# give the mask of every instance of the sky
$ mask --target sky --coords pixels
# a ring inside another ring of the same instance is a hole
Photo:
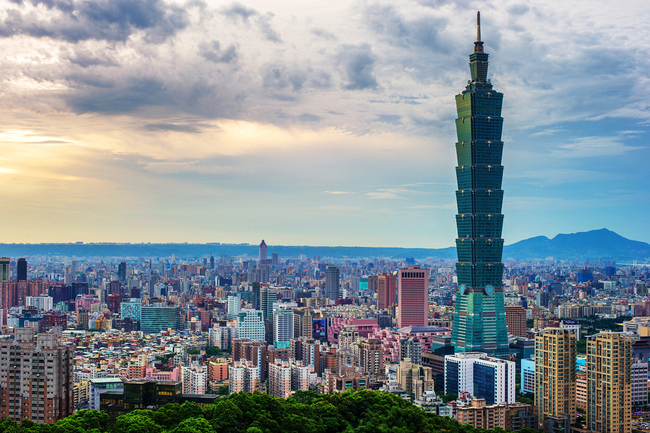
[[[632,239],[650,242],[649,93],[650,13],[644,1],[500,1],[496,2],[428,0],[265,1],[81,0],[0,0],[0,242],[209,242],[298,245],[342,245],[441,248],[455,243],[455,97],[469,80],[468,55],[474,50],[476,10],[482,11],[482,38],[491,61],[489,75],[496,90],[504,93],[504,238],[507,245],[529,237],[607,228]]]

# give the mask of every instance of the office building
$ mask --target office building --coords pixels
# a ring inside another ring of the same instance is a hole
[[[396,280],[395,275],[388,273],[382,273],[377,276],[377,308],[380,310],[384,310],[397,302],[396,297]]]
[[[634,361],[631,367],[632,371],[632,390],[631,403],[633,409],[640,409],[645,407],[648,403],[648,363],[646,362]]]
[[[453,323],[452,340],[457,352],[485,352],[503,358],[508,356],[508,342],[502,283],[503,272],[502,255],[503,244],[502,233],[503,218],[502,211],[503,192],[501,188],[503,169],[501,164],[503,144],[501,137],[503,120],[501,113],[503,94],[493,90],[491,82],[487,79],[488,65],[488,54],[484,53],[480,32],[480,14],[477,18],[477,40],[470,58],[471,80],[462,93],[456,96],[458,117],[456,121],[457,135],[456,151],[458,165],[456,169],[458,188],[456,193],[458,210],[456,217],[458,236],[456,241],[458,260],[456,266],[459,289],[456,299]]]
[[[17,280],[18,281],[27,281],[27,262],[25,258],[19,258],[17,262],[16,270]]]
[[[32,306],[36,308],[40,311],[48,311],[53,309],[53,298],[49,296],[45,295],[38,296],[27,296],[25,299],[25,306]]]
[[[399,270],[398,273],[399,286],[398,291],[398,328],[409,326],[428,326],[428,269],[421,269],[417,266],[409,266],[408,268]]]
[[[59,346],[57,336],[53,334],[36,334],[32,328],[15,328],[13,340],[0,341],[0,418],[8,418],[19,422],[25,419],[37,423],[53,423],[72,414],[74,410],[73,399],[73,362],[74,346]]]
[[[142,300],[138,298],[128,298],[130,299],[121,302],[119,312],[120,310],[120,314],[121,320],[128,318],[135,322],[141,322]]]
[[[1,257],[0,260],[0,282],[5,281],[10,281],[11,277],[11,273],[10,258],[5,257]]]
[[[559,328],[548,328],[535,337],[535,405],[538,410],[538,428],[547,433],[565,431],[570,431],[570,424],[575,420],[576,402],[576,338],[570,331]]]
[[[241,298],[237,295],[229,295],[227,298],[227,319],[231,320],[237,317],[241,310]]]
[[[522,359],[521,361],[520,390],[521,394],[534,393],[535,391],[535,359]]]
[[[237,332],[238,338],[242,339],[243,338],[255,341],[265,341],[265,327],[262,312],[257,310],[243,309],[237,316]]]
[[[525,338],[527,337],[526,314],[526,310],[521,306],[505,306],[505,312],[506,318],[507,330],[509,334],[515,336]]]
[[[515,374],[516,367],[514,362],[488,356],[487,354],[466,352],[445,356],[445,394],[459,394],[466,391],[470,396],[485,399],[487,405],[515,403]]]
[[[326,266],[326,288],[325,293],[327,298],[334,304],[340,297],[340,285],[339,268],[335,266]]]
[[[292,308],[280,306],[273,311],[273,329],[274,343],[289,342],[294,338],[294,312]]]
[[[158,303],[151,306],[141,306],[141,315],[140,330],[146,334],[153,334],[170,329],[177,330],[183,330],[183,323],[181,319],[181,312],[179,307],[170,307],[163,303]]]
[[[259,246],[259,262],[260,264],[264,264],[267,260],[267,245],[264,240],[262,240]]]
[[[587,419],[586,428],[593,433],[610,433],[615,432],[628,433],[632,431],[631,419],[632,375],[632,341],[631,334],[612,332],[602,332],[587,337]]]
[[[273,321],[273,304],[278,301],[278,290],[265,287],[260,290],[260,309],[263,314],[263,321]]]
[[[100,410],[100,394],[108,390],[115,391],[124,389],[124,380],[121,378],[94,378],[89,380],[89,409]]]
[[[126,281],[127,266],[126,262],[121,262],[118,266],[118,279],[122,282]]]

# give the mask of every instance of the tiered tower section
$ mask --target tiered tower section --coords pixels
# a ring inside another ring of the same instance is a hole
[[[501,164],[503,145],[501,139],[503,120],[501,116],[503,94],[495,91],[487,78],[488,66],[488,54],[484,53],[480,32],[480,12],[477,16],[477,38],[473,54],[469,55],[471,79],[463,92],[456,96],[458,118],[456,124],[458,141],[456,145],[458,165],[456,169],[458,188],[456,192],[458,212],[456,216],[458,235],[456,242],[458,258],[457,271],[459,290],[456,298],[452,339],[456,352],[485,352],[498,357],[508,357],[508,342],[502,283],[503,270],[502,257],[503,244],[502,233],[503,220],[502,207],[503,196],[502,183],[503,168]]]

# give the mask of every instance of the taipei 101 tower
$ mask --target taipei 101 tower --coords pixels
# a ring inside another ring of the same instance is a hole
[[[479,11],[477,15],[477,40],[474,44],[474,53],[469,56],[471,77],[464,91],[456,96],[457,115],[456,124],[458,141],[456,147],[458,165],[456,171],[458,186],[456,193],[458,212],[456,216],[458,235],[456,242],[458,258],[457,271],[459,290],[456,296],[452,338],[452,344],[457,352],[485,352],[496,357],[507,357],[509,352],[502,282],[503,271],[502,256],[503,244],[502,233],[503,219],[502,208],[503,194],[502,185],[503,167],[501,163],[503,146],[501,139],[503,120],[501,116],[503,94],[493,90],[491,82],[487,79],[488,65],[488,55],[484,51],[481,35]]]

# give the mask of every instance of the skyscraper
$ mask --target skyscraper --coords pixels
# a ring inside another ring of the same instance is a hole
[[[501,357],[508,356],[508,342],[502,283],[503,270],[502,257],[503,241],[501,237],[503,220],[502,209],[503,192],[501,188],[503,169],[501,162],[503,144],[501,137],[503,119],[501,113],[503,94],[495,91],[487,78],[488,64],[488,54],[484,53],[480,32],[480,13],[477,17],[477,39],[470,61],[471,80],[462,93],[456,96],[458,118],[456,124],[458,141],[456,147],[458,165],[456,169],[458,188],[456,192],[458,211],[456,216],[458,235],[456,242],[458,258],[457,271],[459,290],[456,298],[452,337],[452,342],[458,352],[484,352]]]
[[[19,258],[17,262],[17,281],[26,281],[27,279],[27,262],[25,258]]]
[[[535,337],[535,389],[534,393],[535,405],[538,410],[538,419],[541,429],[547,433],[561,431],[570,432],[570,425],[575,418],[576,406],[576,338],[570,331],[559,328],[548,328]]]
[[[3,258],[0,258],[0,281],[8,281],[12,278],[11,277],[10,258],[5,257],[1,257]]]
[[[389,273],[382,273],[377,276],[377,284],[378,288],[377,293],[377,307],[379,310],[383,310],[396,303],[396,279],[394,275]]]
[[[262,240],[259,247],[259,262],[260,264],[264,264],[266,262],[267,258],[267,246],[264,240]]]
[[[632,341],[630,333],[603,332],[587,337],[587,429],[594,433],[605,433],[616,432],[627,433],[631,432],[632,358]]]
[[[401,328],[407,326],[428,326],[428,269],[421,269],[417,266],[410,266],[406,269],[400,269],[398,272],[399,283],[398,296],[398,306],[399,310],[398,317],[398,327]]]
[[[121,262],[118,266],[118,279],[121,281],[126,281],[126,274],[127,266],[126,262]]]
[[[335,266],[327,266],[326,271],[326,297],[330,299],[331,301],[336,302],[336,300],[340,298],[340,289],[339,268]]]
[[[294,337],[294,313],[292,308],[281,306],[273,311],[273,315],[274,343],[285,342],[290,342]]]

